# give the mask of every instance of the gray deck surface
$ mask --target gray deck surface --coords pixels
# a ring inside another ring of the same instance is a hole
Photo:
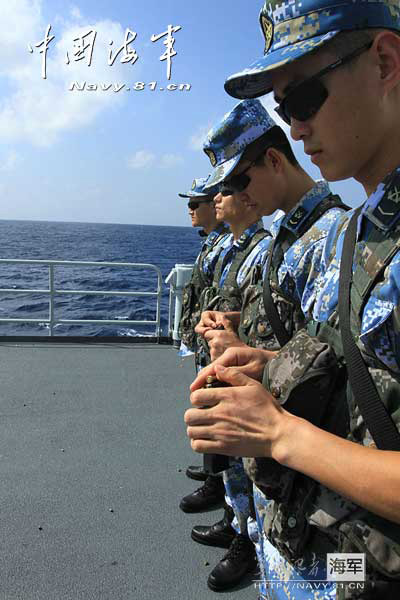
[[[187,479],[184,473],[187,464],[200,464],[201,458],[191,452],[182,417],[188,402],[187,388],[194,375],[193,359],[189,358],[182,363],[172,347],[151,345],[96,346],[41,344],[0,345],[0,455],[1,501],[0,600],[162,600],[255,599],[257,594],[250,580],[238,590],[217,594],[207,588],[205,579],[226,550],[196,544],[190,538],[191,527],[196,524],[211,524],[223,517],[221,509],[200,514],[186,515],[178,509],[179,499],[201,484]]]

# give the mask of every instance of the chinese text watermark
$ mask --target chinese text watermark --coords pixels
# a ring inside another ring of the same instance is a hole
[[[88,29],[88,31],[73,39],[71,52],[67,51],[65,61],[68,66],[72,62],[78,62],[86,59],[87,66],[91,66],[93,57],[97,33],[94,29]],[[113,40],[109,42],[110,48],[108,52],[108,65],[112,66],[118,57],[122,64],[130,63],[132,66],[138,61],[139,57],[137,50],[130,45],[137,39],[137,32],[127,28],[125,33],[125,37],[121,46],[114,51]],[[167,30],[159,34],[152,34],[150,38],[150,42],[156,42],[164,38],[163,44],[166,48],[164,53],[159,58],[160,61],[166,61],[167,71],[167,79],[171,80],[172,64],[172,58],[176,56],[177,52],[174,48],[175,41],[174,34],[181,30],[183,26],[177,25],[168,25]],[[47,79],[47,54],[49,49],[49,45],[54,41],[56,35],[50,35],[52,25],[49,24],[46,29],[44,38],[33,46],[28,44],[28,49],[30,53],[34,53],[34,48],[37,48],[42,56],[41,75],[43,79]]]

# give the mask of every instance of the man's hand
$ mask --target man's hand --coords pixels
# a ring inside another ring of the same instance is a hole
[[[224,329],[228,329],[236,332],[239,326],[240,320],[240,312],[232,312],[210,311],[204,311],[201,315],[200,321],[198,323],[195,328],[195,332],[204,337],[204,335],[208,330],[223,326]]]
[[[245,375],[236,368],[226,368],[216,365],[215,374],[219,380],[229,383],[232,387],[205,389],[198,389],[191,394],[191,402],[194,407],[185,412],[185,421],[187,425],[187,434],[191,441],[192,448],[195,452],[225,454],[230,456],[255,457],[274,457],[274,447],[280,440],[283,422],[292,416],[285,412],[270,393],[259,383]]]
[[[238,371],[258,381],[262,381],[263,374],[266,363],[276,356],[276,352],[256,348],[252,348],[246,345],[229,348],[215,361],[200,371],[197,377],[192,384],[190,388],[191,392],[203,388],[209,375],[216,375],[216,368],[219,364],[225,367],[237,367]]]
[[[210,352],[211,361],[213,361],[220,357],[229,347],[248,347],[240,339],[234,331],[230,321],[226,319],[225,325],[223,330],[213,329],[208,329],[204,334],[204,338],[207,342]]]

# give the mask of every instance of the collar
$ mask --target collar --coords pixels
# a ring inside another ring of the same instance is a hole
[[[358,223],[358,234],[360,233],[362,218],[364,217],[374,224],[375,226],[384,231],[389,231],[400,218],[400,168],[399,166],[385,177],[383,181],[379,184],[374,192],[368,197],[363,206],[360,215]]]
[[[242,248],[247,242],[249,238],[253,237],[255,233],[256,233],[262,229],[264,229],[263,221],[260,219],[255,223],[251,225],[246,229],[242,233],[238,240],[233,241],[233,234],[232,237],[232,247]]]
[[[275,237],[282,226],[295,234],[319,203],[325,198],[332,193],[327,182],[324,180],[319,180],[299,201],[288,214],[279,217],[272,223],[271,230],[272,235]]]
[[[217,226],[213,231],[208,234],[207,238],[204,242],[207,246],[212,246],[217,238],[222,234],[227,232],[227,227],[225,223],[221,223],[217,225]],[[204,231],[203,230],[204,237],[206,235]],[[200,235],[202,234],[199,231]]]

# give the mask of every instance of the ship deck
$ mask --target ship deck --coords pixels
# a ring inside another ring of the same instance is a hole
[[[202,484],[187,479],[185,472],[187,464],[199,464],[202,458],[192,453],[185,431],[183,413],[188,404],[188,386],[195,374],[192,357],[181,361],[172,347],[152,344],[61,344],[35,343],[0,343],[0,434],[1,522],[2,526],[0,600],[209,600],[218,596],[206,586],[207,575],[226,551],[197,544],[190,539],[190,530],[196,524],[211,524],[222,517],[222,509],[189,515],[179,511],[179,499]],[[255,600],[257,593],[249,577],[238,590],[224,592],[219,596],[240,600]]]

